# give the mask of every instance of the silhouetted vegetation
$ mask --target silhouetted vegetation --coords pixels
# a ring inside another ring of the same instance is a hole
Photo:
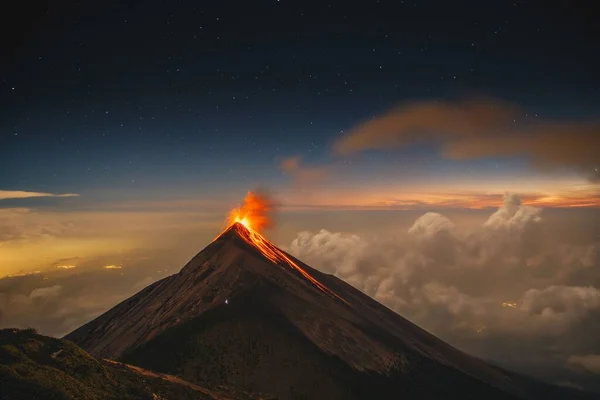
[[[71,342],[40,335],[33,329],[1,329],[0,334],[0,400],[21,400],[51,399],[68,400],[72,399],[101,400],[121,399],[150,400],[182,399],[186,400],[201,399],[221,399],[219,393],[226,392],[223,398],[234,399],[257,398],[244,393],[223,388],[219,391],[214,389],[203,392],[186,385],[139,373],[122,364],[96,359]]]

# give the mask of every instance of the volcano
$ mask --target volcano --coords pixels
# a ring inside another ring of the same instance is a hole
[[[65,337],[97,357],[116,360],[160,373],[171,374],[199,384],[224,385],[252,392],[266,393],[281,399],[380,399],[384,398],[425,399],[455,398],[466,399],[517,399],[588,398],[573,391],[544,384],[494,366],[460,351],[425,331],[338,278],[317,271],[278,248],[257,232],[240,222],[234,222],[211,243],[187,263],[179,273],[156,282]]]

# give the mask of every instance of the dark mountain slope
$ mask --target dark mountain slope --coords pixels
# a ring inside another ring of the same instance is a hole
[[[94,358],[71,342],[39,335],[32,330],[4,329],[0,331],[0,399],[20,400],[51,399],[65,399],[108,400],[112,399],[153,400],[179,399],[192,400],[258,399],[258,396],[222,388],[210,389],[184,381],[175,377],[156,373],[119,363]]]
[[[457,398],[466,399],[542,399],[540,390],[546,391],[543,398],[575,398],[576,393],[535,383],[527,384],[531,380],[487,364],[448,345],[339,279],[318,272],[279,250],[259,235],[236,223],[190,261],[179,273],[153,284],[66,337],[98,356],[118,359],[144,367],[178,375],[192,381],[231,385],[247,390],[273,394],[281,398],[338,399],[395,397],[409,399]]]

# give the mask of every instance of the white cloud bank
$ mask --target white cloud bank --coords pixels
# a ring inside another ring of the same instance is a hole
[[[450,219],[439,213],[427,213],[418,218],[408,230],[383,237],[330,232],[326,230],[299,233],[286,250],[309,265],[339,277],[426,329],[468,351],[478,353],[478,341],[487,343],[485,351],[476,355],[504,361],[541,358],[540,354],[552,355],[562,367],[577,346],[577,342],[564,343],[563,337],[571,332],[587,335],[581,346],[600,346],[600,340],[581,332],[583,326],[600,315],[600,245],[594,237],[584,244],[556,243],[544,223],[540,209],[521,205],[519,196],[506,193],[502,206],[490,215],[484,223],[469,231],[460,231]],[[585,359],[590,367],[596,359]],[[569,362],[585,362],[575,357]]]

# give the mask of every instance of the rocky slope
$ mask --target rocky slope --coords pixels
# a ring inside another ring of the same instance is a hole
[[[66,337],[98,357],[115,359],[165,373],[174,374],[194,382],[227,385],[254,392],[268,393],[282,399],[353,399],[376,398],[430,399],[449,398],[474,399],[549,399],[578,398],[578,392],[545,385],[485,363],[450,346],[339,279],[319,272],[284,253],[237,222],[196,256],[177,274],[156,282]]]

